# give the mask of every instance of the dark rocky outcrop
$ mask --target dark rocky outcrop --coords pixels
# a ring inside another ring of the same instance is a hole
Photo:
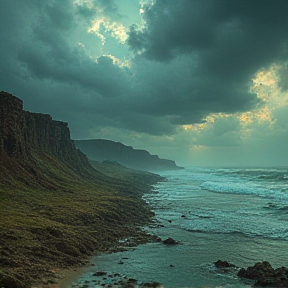
[[[58,166],[65,165],[70,169],[83,177],[89,177],[88,171],[94,170],[90,164],[86,155],[76,148],[70,138],[70,132],[67,123],[53,120],[50,115],[29,112],[23,110],[23,101],[16,97],[8,93],[1,91],[0,95],[0,166],[1,176],[5,179],[6,175],[16,174],[25,183],[33,184],[53,188],[50,177],[41,166],[45,159],[49,162],[53,161],[58,162]]]
[[[246,268],[241,268],[238,274],[239,277],[244,278],[251,279],[256,281],[253,286],[268,287],[288,287],[288,269],[284,267],[274,269],[269,262],[265,261],[261,262],[257,262],[254,266]]]
[[[214,264],[216,268],[229,268],[236,267],[235,265],[228,262],[229,261],[216,260],[218,261],[214,262]]]
[[[169,245],[174,245],[179,244],[179,242],[170,237],[168,238],[162,242],[164,243],[162,244]]]
[[[92,275],[95,276],[103,276],[107,275],[107,272],[101,271],[97,271],[99,272],[96,272]]]
[[[126,167],[133,169],[148,171],[174,170],[183,169],[183,168],[176,165],[174,161],[160,158],[156,155],[152,155],[146,150],[135,149],[131,146],[127,146],[121,143],[108,140],[100,139],[94,139],[90,140],[74,140],[75,146],[87,155],[89,159],[101,162],[107,160],[115,161]]]
[[[72,168],[80,171],[85,166],[91,167],[87,158],[85,155],[75,148],[74,144],[70,138],[70,132],[67,123],[53,120],[50,115],[29,112],[23,110],[23,101],[16,97],[8,93],[2,91],[0,94],[0,154],[1,158],[7,156],[12,158],[25,159],[31,158],[31,149],[40,153],[47,153],[52,155],[65,162]]]

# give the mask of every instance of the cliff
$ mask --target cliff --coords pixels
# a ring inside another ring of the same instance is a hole
[[[70,132],[67,123],[52,120],[51,116],[38,113],[33,113],[23,110],[23,101],[14,96],[5,92],[0,92],[0,170],[0,177],[4,178],[12,173],[27,183],[27,179],[35,179],[34,184],[46,186],[53,185],[50,177],[52,172],[43,167],[43,160],[51,158],[59,164],[67,166],[67,169],[71,170],[85,177],[89,176],[89,172],[92,168],[87,158],[83,153],[76,149],[70,138]]]
[[[156,155],[151,155],[148,151],[139,149],[135,149],[131,146],[127,146],[121,143],[108,140],[100,139],[94,139],[90,140],[74,140],[75,146],[87,155],[89,159],[96,161],[101,161],[108,160],[115,161],[122,165],[127,167],[133,169],[148,171],[158,171],[171,170],[184,169],[181,167],[177,166],[174,161],[160,158]]]
[[[67,123],[55,121],[48,115],[23,111],[23,102],[15,96],[5,92],[0,92],[0,287],[11,288],[26,288],[36,286],[38,281],[45,283],[45,288],[50,283],[56,283],[60,271],[84,263],[85,258],[97,251],[104,251],[115,248],[120,239],[139,235],[139,225],[147,224],[153,215],[140,195],[149,191],[151,184],[162,179],[158,175],[149,173],[138,172],[107,164],[97,165],[93,168],[85,155],[76,149],[71,139]]]

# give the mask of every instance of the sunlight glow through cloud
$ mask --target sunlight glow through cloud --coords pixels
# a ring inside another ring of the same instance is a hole
[[[229,148],[229,151],[239,151],[236,149],[249,149],[257,139],[261,144],[266,142],[270,135],[272,143],[275,136],[285,133],[282,127],[285,120],[278,124],[278,119],[279,111],[287,106],[288,100],[288,91],[282,91],[279,85],[280,78],[279,73],[281,66],[273,65],[267,69],[263,69],[258,71],[252,81],[250,92],[256,94],[260,102],[254,109],[243,113],[227,114],[221,113],[215,114],[211,114],[206,118],[204,123],[189,125],[182,125],[182,131],[183,139],[190,139],[189,151],[191,160],[207,154],[211,154],[215,149],[219,149],[220,154]]]
[[[130,61],[126,59],[127,60],[122,61],[113,55],[109,54],[105,54],[102,56],[110,58],[113,62],[114,65],[117,65],[122,68],[124,67],[131,68],[131,63]]]
[[[189,125],[184,125],[182,126],[184,130],[193,130],[200,131],[206,129],[215,123],[219,119],[225,117],[234,117],[238,118],[243,129],[247,129],[247,125],[248,126],[254,123],[260,123],[266,122],[266,125],[272,127],[273,123],[278,119],[273,119],[272,115],[272,111],[277,108],[283,105],[287,105],[288,93],[285,94],[281,92],[281,90],[278,85],[279,79],[278,73],[281,67],[276,65],[272,65],[269,69],[263,69],[256,73],[255,78],[252,79],[252,85],[250,88],[250,93],[256,93],[258,98],[263,102],[256,109],[242,113],[230,114],[225,114],[221,113],[208,115],[205,120],[205,123]]]
[[[102,18],[94,20],[91,27],[88,30],[89,33],[94,33],[101,39],[102,43],[102,45],[105,45],[106,39],[105,34],[101,31],[103,26],[104,30],[105,33],[109,33],[110,35],[111,36],[117,40],[123,45],[126,41],[128,37],[127,33],[127,29],[123,24],[112,21],[112,22],[107,18],[106,17],[102,17]]]

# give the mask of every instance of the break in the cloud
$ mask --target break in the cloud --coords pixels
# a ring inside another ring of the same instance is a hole
[[[68,122],[74,138],[108,138],[141,148],[146,148],[160,156],[198,164],[232,163],[246,157],[234,155],[250,155],[260,142],[266,154],[278,146],[279,156],[284,149],[283,143],[287,140],[288,127],[285,123],[287,110],[287,87],[288,40],[285,27],[288,27],[288,2],[284,0],[200,0],[156,0],[152,1],[110,0],[26,0],[1,0],[0,5],[0,89],[10,92],[23,99],[26,109],[51,114],[54,118]],[[221,161],[220,157],[227,154],[230,148],[231,161]],[[284,163],[278,160],[274,163]]]

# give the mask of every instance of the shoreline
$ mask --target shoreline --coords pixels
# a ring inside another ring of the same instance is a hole
[[[153,215],[147,203],[141,198],[144,193],[151,193],[152,185],[163,180],[161,176],[147,172],[136,171],[120,167],[99,164],[95,168],[108,178],[108,183],[101,183],[101,188],[95,187],[93,182],[89,185],[73,191],[73,193],[45,192],[48,199],[42,200],[39,190],[29,190],[28,194],[16,199],[18,207],[12,206],[7,208],[6,215],[0,221],[1,226],[0,233],[0,283],[3,288],[25,288],[29,287],[54,288],[64,288],[68,286],[69,280],[80,273],[97,253],[119,251],[119,239],[128,238],[136,245],[152,241],[150,236],[139,228],[149,224]],[[37,205],[41,205],[41,211],[51,211],[43,216],[31,209],[32,198],[37,201]],[[22,206],[22,201],[29,202],[29,211],[23,211],[20,216],[17,208]],[[62,205],[58,205],[53,198],[63,201]],[[11,190],[7,189],[7,197]],[[17,216],[24,217],[20,220]],[[96,189],[101,192],[95,193]]]
[[[95,251],[95,254],[85,259],[85,263],[83,266],[75,267],[71,267],[70,269],[66,269],[62,271],[58,271],[62,276],[61,278],[57,279],[57,283],[39,283],[33,286],[35,288],[69,288],[73,283],[77,281],[78,278],[90,269],[96,265],[92,262],[98,254],[105,253],[115,253],[120,252],[127,251],[136,247],[141,244],[145,244],[155,242],[159,242],[162,240],[158,237],[153,235],[148,234],[142,230],[140,230],[136,237],[132,236],[128,239],[133,241],[128,241],[126,245],[120,242],[118,247],[113,246],[106,251]],[[141,234],[140,238],[139,234]]]

